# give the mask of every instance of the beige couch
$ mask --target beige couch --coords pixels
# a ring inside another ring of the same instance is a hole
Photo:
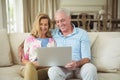
[[[99,80],[120,80],[120,32],[89,32],[88,34],[90,38],[91,44],[92,59],[92,63],[96,66],[98,70],[98,74]],[[19,61],[18,51],[17,51],[20,44],[25,38],[25,37],[29,35],[29,33],[13,33],[7,34],[5,30],[0,30],[0,80],[23,80],[22,76],[20,74],[20,67],[22,66],[20,60]],[[74,80],[76,79],[71,79]]]

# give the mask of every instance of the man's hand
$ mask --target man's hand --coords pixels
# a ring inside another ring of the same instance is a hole
[[[65,65],[65,69],[66,68],[69,70],[75,70],[77,67],[77,62],[75,61],[73,61]]]
[[[83,65],[90,62],[90,59],[88,58],[84,58],[79,61],[73,61],[65,65],[65,69],[66,68],[69,70],[74,70],[79,67],[79,68]]]

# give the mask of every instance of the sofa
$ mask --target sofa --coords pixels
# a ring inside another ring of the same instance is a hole
[[[98,76],[99,80],[120,80],[120,32],[88,32],[88,35],[90,39],[91,45],[91,53],[92,57],[91,61],[97,68],[98,72]],[[0,29],[0,80],[23,80],[23,78],[20,73],[20,69],[22,65],[23,66],[20,61],[18,53],[18,47],[22,42],[29,34],[30,33],[7,33],[5,29]],[[72,80],[80,80],[78,79],[69,79]]]

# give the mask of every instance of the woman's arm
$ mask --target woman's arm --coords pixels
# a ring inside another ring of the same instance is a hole
[[[37,69],[39,66],[37,62],[36,61],[37,55],[33,52],[38,46],[39,48],[39,42],[37,42],[36,38],[35,38],[31,35],[29,36],[25,39],[23,46],[25,47],[23,48],[24,54],[22,60],[22,62],[25,66],[28,62],[32,62]]]
[[[27,60],[23,58],[22,57],[22,62],[25,66],[28,62],[30,62],[32,61]],[[38,66],[37,62],[32,62],[33,64],[37,70],[39,68],[39,64]]]
[[[23,41],[18,48],[18,52],[20,59],[21,62],[24,54],[24,41]]]

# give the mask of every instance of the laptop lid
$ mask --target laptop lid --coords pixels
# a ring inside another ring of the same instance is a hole
[[[72,60],[72,53],[71,55],[72,52],[71,47],[42,47],[44,48],[39,48],[35,51],[37,51],[38,62],[40,66],[64,66]]]

